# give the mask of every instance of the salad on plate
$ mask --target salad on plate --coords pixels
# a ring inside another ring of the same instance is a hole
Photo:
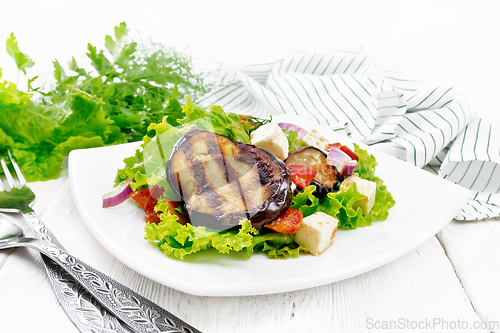
[[[395,202],[381,179],[375,175],[376,159],[356,144],[350,146],[337,142],[330,142],[315,128],[309,131],[292,124],[225,112],[220,106],[213,106],[206,110],[194,104],[188,96],[186,104],[178,113],[184,117],[175,119],[179,126],[172,126],[173,120],[167,116],[159,123],[150,124],[143,143],[134,155],[124,160],[125,166],[117,172],[114,189],[103,196],[103,208],[116,206],[128,199],[134,200],[145,212],[145,239],[170,258],[181,259],[190,254],[213,248],[224,254],[233,251],[245,251],[248,258],[254,253],[263,252],[270,258],[295,258],[302,254],[320,255],[331,245],[338,228],[349,230],[371,225],[373,221],[386,219]],[[180,107],[174,95],[169,105]]]

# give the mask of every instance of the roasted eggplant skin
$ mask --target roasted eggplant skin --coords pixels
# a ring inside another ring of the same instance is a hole
[[[232,141],[227,137],[209,132],[198,128],[193,128],[178,140],[166,165],[167,180],[178,197],[191,223],[195,226],[204,226],[218,230],[226,230],[238,228],[240,220],[247,218],[251,221],[253,227],[259,229],[283,215],[290,206],[292,198],[291,183],[291,172],[282,161],[266,151],[252,145]],[[226,203],[233,200],[247,209],[226,209]],[[231,197],[222,195],[222,192],[227,193],[228,189],[237,194]],[[265,200],[259,201],[259,196],[254,193],[261,193]],[[249,170],[246,174],[242,169]],[[254,181],[248,181],[252,176]]]
[[[340,184],[338,172],[335,167],[326,163],[327,156],[325,152],[315,147],[309,146],[305,146],[292,151],[284,162],[286,163],[304,166],[313,169],[318,172],[309,185],[315,185],[316,188],[313,194],[320,199],[324,198],[329,192],[338,192]],[[297,187],[296,192],[302,192],[303,190]]]

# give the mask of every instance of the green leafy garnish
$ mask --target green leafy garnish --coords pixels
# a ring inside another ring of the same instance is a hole
[[[180,125],[176,120],[185,117],[179,100],[191,95],[194,99],[210,90],[211,85],[192,71],[190,58],[185,55],[157,44],[140,44],[130,39],[128,29],[125,22],[114,28],[114,36],[105,36],[105,50],[99,50],[89,43],[87,56],[92,66],[91,70],[81,67],[73,57],[66,71],[58,60],[53,61],[55,85],[49,92],[41,92],[39,88],[33,88],[32,84],[36,77],[28,77],[28,92],[22,91],[16,84],[5,81],[0,82],[0,143],[2,148],[11,150],[27,181],[49,180],[59,177],[63,160],[73,149],[97,147],[141,140],[147,134],[149,123],[161,123],[164,118],[170,127]],[[6,44],[8,53],[14,60],[18,70],[26,75],[26,70],[34,65],[33,60],[19,49],[15,36],[11,34]],[[124,175],[132,176],[132,170],[122,170],[116,180],[122,179]],[[136,177],[137,186],[144,185],[145,178]],[[145,174],[138,170],[133,169],[134,174]],[[138,160],[133,163],[139,165],[143,162]]]
[[[157,224],[152,224],[148,223],[145,228],[145,238],[149,243],[158,247],[158,249],[170,258],[183,260],[185,256],[204,250],[211,248],[215,249],[220,253],[226,254],[232,251],[238,252],[244,249],[248,258],[255,252],[259,252],[266,253],[270,259],[285,259],[289,257],[297,258],[301,251],[306,251],[306,249],[294,243],[294,235],[286,234],[270,233],[262,235],[253,227],[248,219],[240,221],[240,227],[238,230],[220,231],[201,226],[195,227],[190,224],[182,225],[177,223],[178,217],[165,212],[160,215],[161,221]]]
[[[147,129],[147,134],[143,139],[142,150],[136,153],[135,155],[124,160],[125,164],[124,168],[119,170],[115,179],[115,186],[121,182],[128,178],[133,190],[148,185],[152,186],[157,185],[165,189],[165,198],[172,198],[174,195],[169,184],[166,181],[166,163],[171,154],[173,147],[182,135],[195,126],[219,134],[227,136],[234,141],[250,143],[249,131],[248,126],[244,123],[240,123],[238,115],[231,113],[227,114],[218,106],[211,107],[208,111],[201,107],[196,105],[188,95],[186,103],[181,110],[183,116],[177,120],[177,127],[172,126],[169,122],[169,116],[165,116],[160,123],[151,123]],[[175,96],[173,96],[170,103],[175,103]]]
[[[183,100],[189,94],[195,99],[199,96],[208,92],[211,86],[199,75],[192,71],[190,58],[185,55],[157,44],[141,45],[129,38],[129,30],[124,22],[115,28],[114,38],[106,35],[105,42],[106,50],[98,50],[95,46],[88,44],[87,56],[91,62],[94,71],[88,71],[78,66],[74,58],[68,67],[73,74],[67,74],[57,60],[54,63],[54,74],[57,83],[55,88],[48,93],[47,101],[56,104],[64,102],[67,94],[77,89],[102,100],[106,114],[118,125],[129,140],[136,141],[141,139],[147,132],[147,128],[150,123],[157,123],[162,121],[163,117],[168,116],[167,122],[175,127],[179,124],[175,120],[181,117],[182,108],[177,99]]]
[[[7,40],[6,44],[6,48],[8,53],[14,60],[18,69],[26,75],[26,69],[34,66],[34,61],[26,54],[21,52],[19,48],[15,37],[12,32]]]
[[[183,259],[186,255],[195,253],[212,247],[222,253],[229,253],[229,251],[240,251],[252,244],[252,235],[257,234],[257,230],[252,227],[249,220],[242,220],[240,223],[241,227],[239,230],[225,231],[218,231],[203,227],[194,227],[190,224],[182,225],[177,222],[177,216],[166,213],[160,215],[161,221],[157,224],[147,224],[145,228],[146,233],[145,238],[149,243],[157,246],[159,250],[171,258]]]
[[[211,129],[215,133],[229,137],[232,141],[250,144],[250,130],[247,122],[240,122],[240,119],[238,115],[233,113],[227,113],[219,106],[211,106],[208,111],[198,106],[191,101],[189,96],[185,105],[182,110],[185,115],[185,118],[177,120],[179,124],[188,124],[194,121],[202,119],[203,123],[197,123],[197,126],[207,130]]]
[[[259,252],[266,253],[270,259],[287,259],[288,257],[297,258],[301,252],[307,252],[307,248],[301,246],[294,242],[294,234],[270,233],[261,235],[257,235],[252,238],[252,244],[246,248],[247,257],[249,258],[254,252],[258,253]]]
[[[296,131],[283,129],[282,130],[286,136],[289,144],[289,148],[288,151],[290,152],[299,148],[303,146],[303,142],[299,139],[298,138],[298,134]]]

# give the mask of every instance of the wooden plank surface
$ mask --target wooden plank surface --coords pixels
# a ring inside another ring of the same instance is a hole
[[[418,248],[398,260],[365,274],[332,284],[295,292],[245,297],[201,297],[189,295],[161,285],[142,276],[116,260],[89,233],[73,202],[67,175],[63,175],[59,180],[32,184],[38,198],[35,207],[47,225],[71,253],[169,310],[204,332],[301,332],[324,331],[359,332],[380,331],[372,328],[388,323],[408,325],[424,324],[437,318],[449,322],[459,320],[471,323],[483,319],[483,315],[477,315],[454,269],[438,240],[434,237]],[[5,259],[0,271],[0,319],[2,331],[31,332],[77,332],[60,308],[53,293],[38,254],[31,250],[17,249]],[[407,331],[421,331],[410,326]],[[24,223],[17,217],[16,222]],[[468,270],[465,262],[463,269]]]
[[[500,332],[500,225],[500,218],[496,218],[479,221],[464,222],[460,221],[453,221],[437,235],[462,283],[464,288],[474,307],[484,322],[491,322],[492,331]]]

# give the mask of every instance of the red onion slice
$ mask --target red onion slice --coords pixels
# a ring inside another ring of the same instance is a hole
[[[342,171],[342,175],[347,176],[352,176],[357,166],[357,161],[355,160],[350,160],[345,163],[343,168]]]
[[[327,158],[327,164],[332,165],[336,167],[337,171],[341,172],[343,170],[345,162],[351,161],[351,158],[345,153],[339,149],[337,148],[333,147],[329,150]]]
[[[103,196],[103,202],[102,207],[105,208],[112,207],[120,204],[129,198],[130,194],[133,192],[129,184],[129,179],[123,181],[110,192],[104,195]]]
[[[298,134],[298,139],[302,139],[308,132],[308,131],[296,125],[289,123],[278,123],[279,127],[283,129],[296,131]]]

